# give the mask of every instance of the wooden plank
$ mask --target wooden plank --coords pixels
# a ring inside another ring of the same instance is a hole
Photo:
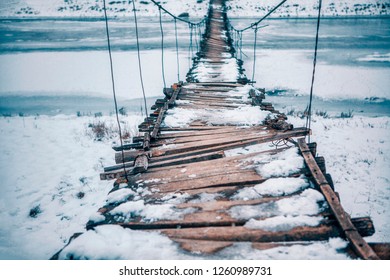
[[[221,93],[220,96],[225,97],[227,96],[222,93],[224,92],[228,92],[232,91],[232,88],[214,87],[207,86],[209,87],[196,86],[198,87],[191,88],[187,88],[180,94],[180,98],[181,96],[190,95],[194,93],[196,93],[196,95],[202,95],[207,97],[208,96],[214,96],[214,93],[212,92]]]
[[[214,152],[198,155],[186,157],[175,159],[165,160],[161,160],[154,162],[149,165],[149,168],[152,168],[165,167],[184,164],[198,162],[204,161],[208,161],[224,157],[224,152],[222,151],[216,151],[218,152]]]
[[[156,138],[160,128],[163,118],[165,113],[168,108],[168,103],[167,101],[164,105],[164,107],[160,110],[159,115],[156,121],[153,129],[151,134],[150,135],[151,138]]]
[[[151,154],[149,151],[141,151],[137,150],[135,151],[126,151],[122,153],[123,152],[116,153],[115,156],[115,162],[118,164],[125,162],[134,161],[138,156],[143,155],[147,155],[149,158]],[[124,156],[124,160],[123,158]]]
[[[141,143],[126,143],[121,146],[112,146],[112,149],[116,151],[128,150],[133,149],[138,149],[143,148],[143,144]]]
[[[176,205],[176,208],[181,209],[192,208],[196,208],[203,212],[212,211],[223,213],[220,211],[226,211],[233,207],[238,206],[258,205],[277,201],[283,199],[290,198],[291,195],[288,196],[276,197],[266,197],[257,199],[247,200],[218,200],[206,202],[192,203],[184,203]]]
[[[300,138],[298,141],[298,146],[313,177],[315,182],[320,189],[327,201],[332,211],[345,235],[351,243],[352,246],[358,256],[364,259],[379,259],[373,250],[368,245],[358,232],[352,223],[349,216],[343,209],[337,196],[334,192],[331,187],[328,183],[324,175],[321,171],[316,162],[309,148],[306,143],[304,138]]]
[[[390,260],[390,243],[373,243],[369,242],[368,244],[373,250],[381,260]],[[349,245],[346,250],[347,253],[353,258],[357,258],[359,257],[353,249],[351,245]]]
[[[123,163],[121,164],[116,165],[112,166],[104,167],[104,172],[106,172],[118,170],[124,168],[122,167],[129,168],[130,168],[134,166],[134,162],[128,162],[123,165]]]
[[[153,143],[153,147],[160,146],[167,144],[180,144],[197,145],[198,148],[203,147],[202,145],[208,141],[212,141],[221,143],[221,141],[226,141],[225,139],[233,140],[237,138],[238,140],[241,136],[242,141],[243,140],[260,137],[267,137],[272,132],[266,130],[258,131],[242,129],[237,129],[234,131],[226,131],[223,133],[211,133],[198,135],[198,133],[194,135],[186,137],[181,137],[174,139],[170,138],[156,141]]]
[[[195,83],[193,84],[204,86],[222,87],[230,87],[234,88],[238,87],[242,87],[242,85],[235,82],[198,82],[200,83]]]
[[[227,241],[215,241],[188,239],[171,239],[175,242],[179,243],[180,247],[184,250],[194,253],[198,253],[205,254],[209,255],[214,254],[226,248],[238,243],[239,242]],[[260,251],[276,248],[288,247],[295,246],[310,246],[316,243],[308,241],[303,242],[296,241],[292,242],[252,242],[252,248]],[[390,243],[369,243],[369,244],[382,260],[390,260]],[[348,254],[354,253],[352,251],[348,251]]]
[[[368,243],[368,244],[376,253],[380,259],[385,260],[390,260],[390,243]]]
[[[221,174],[205,176],[206,175],[196,175],[198,176],[189,180],[188,176],[187,179],[170,181],[166,184],[152,184],[147,187],[152,188],[158,188],[160,192],[184,191],[194,189],[199,189],[230,185],[251,184],[257,184],[261,183],[265,181],[265,179],[261,177],[253,170],[241,170],[235,172],[231,171]]]
[[[150,133],[146,132],[144,135],[143,142],[143,149],[145,150],[149,150],[150,148],[150,141],[151,141],[150,137]]]
[[[205,153],[216,151],[223,149],[225,150],[230,149],[242,147],[274,141],[282,139],[303,136],[307,135],[308,131],[304,128],[296,128],[290,131],[277,133],[271,133],[269,136],[261,138],[255,138],[248,140],[243,141],[243,140],[238,141],[231,143],[216,145],[205,148],[200,148],[196,146],[191,146],[191,148],[185,146],[186,152],[181,149],[173,149],[169,150],[168,154],[173,158],[177,158],[178,157],[195,155]],[[167,151],[161,150],[157,152],[153,152],[153,157],[161,156],[167,154]]]
[[[234,244],[232,243],[234,242],[219,242],[203,240],[198,240],[178,239],[174,239],[172,240],[178,243],[179,243],[180,247],[184,250],[195,253],[209,254],[213,254],[216,253],[221,250]]]
[[[134,175],[140,173],[146,172],[148,167],[140,165],[139,166],[129,167],[131,168],[120,169],[112,171],[104,172],[100,174],[100,180],[108,180],[121,178],[125,177],[125,173],[128,176]]]
[[[231,132],[240,131],[240,129],[245,129],[250,130],[253,128],[242,128],[234,126],[213,126],[214,129],[210,129],[199,131],[197,131],[195,135],[194,132],[188,132],[184,130],[183,132],[178,131],[177,133],[164,133],[160,134],[159,139],[161,140],[166,139],[190,137],[206,135],[218,135],[220,136]],[[263,131],[267,131],[265,126],[263,127],[257,127],[255,128],[259,128],[259,132]]]
[[[221,100],[233,102],[240,102],[244,104],[249,104],[249,102],[244,102],[242,97],[238,96],[213,93],[204,94],[200,93],[192,93],[190,94],[180,95],[180,100]]]
[[[230,99],[230,97],[220,98],[219,96],[218,98],[202,97],[190,96],[192,97],[181,97],[180,100],[188,101],[192,102],[187,104],[183,103],[184,104],[179,104],[179,106],[189,106],[192,104],[198,105],[201,104],[206,104],[210,103],[213,104],[230,106],[233,105],[246,105],[251,103],[244,101],[243,101],[239,99],[233,100]]]
[[[288,231],[282,231],[272,232],[259,229],[251,229],[240,226],[231,226],[195,228],[167,229],[161,230],[161,233],[173,239],[191,239],[200,240],[233,242],[282,242],[305,241],[314,241],[327,240],[330,238],[343,236],[343,232],[339,228],[329,225],[321,225],[317,227],[297,227]]]
[[[174,104],[175,100],[176,100],[178,95],[179,95],[181,91],[181,87],[177,87],[177,88],[173,93],[171,97],[168,102],[169,107],[170,106]]]
[[[236,109],[241,107],[241,105],[239,104],[227,103],[218,102],[220,103],[207,102],[195,101],[190,102],[192,103],[186,104],[181,104],[180,107],[185,108],[209,108],[211,109],[216,107],[217,108]]]
[[[181,248],[192,253],[199,253],[209,255],[214,254],[218,252],[235,244],[238,244],[238,242],[217,241],[213,240],[213,241],[204,240],[184,239],[172,239],[173,241],[178,243]],[[279,247],[288,247],[296,245],[307,246],[312,245],[314,242],[277,242],[279,243],[271,242],[273,243],[265,242],[252,242],[252,248],[259,250],[266,250]]]
[[[201,127],[193,127],[190,125],[191,126],[183,127],[160,127],[160,131],[200,131],[209,130],[213,130],[217,127],[215,126],[211,126],[213,125]]]
[[[260,135],[259,133],[243,134],[242,135],[233,133],[229,137],[223,138],[218,138],[206,139],[201,141],[197,140],[190,142],[185,142],[182,144],[176,146],[169,149],[152,149],[153,156],[169,155],[174,154],[186,152],[214,147],[222,146],[231,144],[238,143],[246,142],[252,140],[259,140],[270,137],[275,135],[275,133],[269,133],[272,135]]]
[[[147,173],[142,176],[149,179],[156,176],[160,176],[167,177],[171,176],[176,177],[182,175],[188,174],[207,173],[213,173],[215,174],[222,173],[228,169],[234,169],[238,170],[242,169],[246,169],[253,164],[253,158],[259,155],[265,154],[274,155],[287,149],[288,148],[281,148],[277,149],[273,149],[257,152],[252,153],[244,154],[216,159],[211,162],[204,161],[192,163],[183,164],[176,168],[168,167],[170,166],[152,169]],[[159,162],[160,159],[165,159],[170,157],[160,157],[158,158],[151,158],[150,163]],[[186,171],[183,173],[183,169]]]

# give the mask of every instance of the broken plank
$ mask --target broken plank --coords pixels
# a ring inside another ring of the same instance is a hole
[[[233,140],[235,136],[237,138],[241,136],[241,140],[246,140],[246,137],[264,137],[269,136],[270,132],[266,130],[258,131],[241,129],[237,129],[233,131],[232,130],[221,133],[210,133],[198,135],[198,133],[194,135],[185,137],[181,137],[173,139],[174,138],[167,138],[153,142],[153,147],[160,146],[167,144],[186,144],[190,145],[191,143],[195,145],[198,144],[198,148],[199,147],[208,141],[217,141],[215,142],[227,141],[224,139]]]
[[[204,149],[214,147],[216,148],[220,146],[230,145],[230,144],[247,142],[252,140],[263,141],[268,142],[263,139],[271,138],[277,134],[274,131],[269,134],[263,135],[259,133],[255,133],[251,132],[252,133],[233,133],[227,137],[207,138],[203,140],[197,139],[191,142],[185,142],[179,145],[170,148],[164,149],[152,149],[153,156],[169,155],[174,154],[192,151]]]
[[[285,132],[271,133],[269,136],[261,138],[254,138],[249,140],[243,141],[242,140],[231,143],[225,144],[216,145],[205,148],[201,148],[194,146],[190,149],[187,147],[185,147],[186,151],[179,149],[173,149],[169,150],[168,154],[173,158],[175,158],[183,156],[187,156],[205,153],[216,151],[223,149],[225,150],[230,149],[248,146],[258,144],[289,138],[294,137],[304,136],[308,134],[308,130],[305,128],[296,128],[292,130]],[[161,151],[153,153],[153,156],[161,156],[166,154],[166,151]]]

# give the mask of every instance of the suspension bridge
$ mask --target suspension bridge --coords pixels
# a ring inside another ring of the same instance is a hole
[[[206,258],[217,255],[225,249],[242,244],[250,244],[253,250],[267,250],[279,248],[282,255],[284,248],[295,246],[309,247],[338,237],[348,242],[341,252],[351,258],[372,259],[389,258],[389,244],[368,244],[363,238],[376,232],[370,217],[351,218],[343,208],[330,176],[326,172],[325,159],[317,155],[317,144],[305,141],[310,134],[310,126],[294,128],[288,121],[286,115],[275,109],[271,103],[265,102],[265,90],[252,87],[253,79],[247,78],[242,67],[242,48],[240,41],[243,31],[252,30],[257,34],[262,19],[241,30],[235,29],[228,19],[224,0],[211,0],[207,17],[199,23],[193,23],[175,16],[154,1],[159,8],[162,39],[162,62],[164,45],[161,13],[171,15],[176,26],[177,21],[182,21],[191,27],[191,36],[198,37],[196,43],[197,51],[185,82],[178,82],[162,90],[166,98],[157,100],[139,128],[140,134],[132,139],[131,143],[122,142],[114,148],[117,165],[106,167],[100,175],[102,180],[114,180],[113,188],[108,195],[106,205],[102,205],[96,216],[86,224],[87,232],[75,234],[64,248],[54,255],[52,259],[94,258],[86,253],[77,253],[84,236],[107,225],[145,232],[157,232],[173,241],[183,252]],[[162,63],[162,72],[165,85],[164,67]],[[117,236],[106,236],[107,241]],[[273,11],[286,2],[282,1]],[[176,49],[178,45],[176,27]],[[201,27],[205,30],[200,37]],[[189,52],[193,52],[191,44]]]

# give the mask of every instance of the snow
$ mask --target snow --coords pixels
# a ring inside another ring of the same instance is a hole
[[[166,117],[164,118],[163,125],[167,127],[188,127],[193,121],[198,120],[204,121],[210,125],[222,125],[226,124],[233,125],[242,126],[261,125],[266,118],[272,114],[266,111],[262,111],[259,107],[255,107],[248,105],[243,105],[233,109],[220,109],[216,110],[202,109],[189,109],[176,107],[167,111]]]
[[[218,256],[227,256],[228,259],[252,259],[257,260],[261,259],[270,260],[276,259],[311,260],[321,260],[330,259],[335,260],[348,259],[348,256],[341,251],[346,248],[347,244],[345,241],[340,238],[332,238],[327,242],[314,242],[314,244],[298,244],[290,246],[280,247],[261,251],[257,250],[253,250],[250,243],[236,244],[222,251]]]
[[[221,194],[215,193],[202,193],[198,195],[198,198],[187,201],[190,203],[202,203],[206,202],[215,201],[216,199],[221,197]]]
[[[240,101],[247,102],[249,99],[249,94],[248,94],[250,90],[254,90],[255,92],[255,93],[259,94],[259,91],[251,85],[247,84],[248,85],[243,85],[245,86],[235,88],[223,94],[232,97],[230,100],[236,100],[235,98],[239,97],[242,100]]]
[[[97,212],[93,214],[89,217],[89,221],[95,223],[99,223],[105,221],[105,215],[104,217],[101,213]]]
[[[123,228],[119,226],[111,225],[104,225],[88,231],[76,239],[62,251],[59,257],[61,259],[125,259],[129,260],[140,259],[174,259],[183,258],[183,254],[179,254],[177,245],[167,237],[163,236],[156,232],[137,231]]]
[[[260,143],[262,144],[258,144],[244,147],[231,149],[229,150],[225,150],[224,153],[226,157],[230,157],[238,155],[242,155],[246,154],[257,153],[261,152],[268,151],[275,149],[275,145],[274,145],[270,143]],[[269,134],[265,131],[259,133],[259,135],[265,136],[263,135]],[[265,129],[267,129],[266,126]]]
[[[109,212],[112,216],[122,216],[127,221],[135,217],[141,216],[143,218],[142,221],[153,222],[159,220],[177,220],[183,218],[184,215],[190,213],[195,210],[191,208],[183,209],[179,209],[175,208],[174,204],[168,204],[170,203],[151,205],[153,204],[145,204],[145,201],[141,200],[137,201],[131,201],[121,204]]]
[[[235,206],[230,209],[230,214],[235,218],[240,219],[249,219],[244,226],[251,229],[260,229],[268,231],[288,231],[296,227],[305,226],[318,226],[323,220],[323,216],[312,216],[320,213],[324,206],[319,205],[325,201],[323,195],[314,189],[305,189],[299,196],[295,196],[257,205]],[[258,218],[262,220],[256,220],[255,218]]]
[[[161,198],[161,200],[167,202],[171,204],[180,204],[186,202],[190,195],[186,193],[176,193],[172,194],[168,194]]]
[[[294,147],[273,155],[268,154],[255,156],[251,159],[257,164],[256,172],[264,178],[269,178],[279,176],[288,176],[298,172],[304,167],[304,161],[302,157],[298,153],[298,148]]]
[[[49,17],[103,17],[103,1],[89,0],[72,0],[68,1],[60,0],[50,0],[49,2],[44,0],[2,0],[0,7],[1,15],[4,16],[30,16]],[[203,1],[203,3],[199,3],[195,0],[182,0],[181,5],[177,5],[176,2],[171,0],[172,1],[164,1],[163,7],[177,16],[183,12],[189,12],[191,16],[202,17],[204,16],[208,6],[208,1]],[[110,1],[106,0],[107,6],[107,12],[110,17],[123,16],[133,16],[133,5],[127,1]],[[136,6],[139,16],[158,16],[158,7],[151,3],[144,4],[137,1]]]
[[[102,1],[90,0],[73,0],[69,1],[57,0],[2,0],[0,3],[0,16],[15,17],[19,17],[23,16],[30,17],[102,17]],[[386,0],[347,0],[337,1],[331,0],[323,0],[323,15],[328,16],[345,16],[368,15],[388,15],[390,3]],[[231,0],[227,3],[229,10],[229,16],[259,17],[264,15],[280,2],[276,0],[264,0],[260,3],[255,0]],[[272,17],[314,17],[317,13],[317,1],[307,0],[291,0],[286,3],[280,8],[276,12]],[[180,0],[181,5],[177,5],[175,0],[167,0],[163,2],[163,7],[176,15],[187,11],[191,17],[202,17],[207,13],[208,1],[205,0],[198,4],[196,0]],[[109,16],[133,16],[132,5],[125,1],[107,1],[107,7]],[[139,16],[150,16],[154,17],[158,15],[158,8],[150,3],[144,4],[137,0],[137,8]]]
[[[98,208],[104,205],[107,193],[112,187],[112,182],[100,181],[98,174],[103,171],[102,166],[114,165],[113,154],[108,138],[102,141],[96,141],[91,137],[88,125],[98,119],[107,123],[115,122],[114,117],[104,117],[100,118],[57,115],[52,117],[42,116],[0,118],[0,175],[2,179],[2,186],[0,190],[0,219],[4,225],[0,230],[0,258],[33,259],[48,259],[60,248],[66,244],[73,233],[83,231],[90,216],[96,213]],[[125,120],[130,128],[142,119],[138,116],[130,116]]]
[[[385,15],[389,14],[390,3],[386,0],[343,0],[339,1],[331,0],[322,0],[322,16],[346,16],[369,15]],[[260,2],[253,0],[229,0],[229,16],[233,17],[242,16],[263,16],[279,3],[281,2],[277,0],[264,0]],[[272,17],[315,17],[318,13],[318,1],[308,0],[293,0],[287,2],[278,9]]]
[[[230,208],[229,212],[233,218],[240,219],[262,218],[266,218],[279,215],[290,215],[294,216],[301,215],[314,215],[319,214],[322,208],[319,205],[319,203],[324,201],[323,195],[319,192],[313,189],[305,189],[300,195],[281,199],[276,201],[264,203],[257,205],[253,205],[235,206]]]
[[[118,204],[127,200],[131,197],[133,197],[137,194],[134,191],[128,188],[121,188],[113,192],[111,192],[107,197],[107,201],[106,199],[107,204]]]
[[[259,229],[267,231],[275,232],[280,231],[287,231],[291,230],[296,227],[300,227],[305,226],[313,227],[318,226],[321,222],[323,218],[318,216],[316,217],[301,215],[295,216],[287,215],[285,216],[281,216],[273,217],[263,220],[259,220],[251,219],[247,222],[246,222],[244,226],[251,229]]]
[[[201,82],[233,82],[240,78],[240,75],[238,69],[237,60],[234,58],[222,59],[223,64],[210,64],[202,59],[196,64],[194,68],[191,72],[192,76],[196,81]],[[225,55],[231,55],[227,53]]]
[[[76,239],[62,251],[59,257],[61,259],[96,259],[157,260],[190,259],[198,259],[203,258],[195,254],[189,254],[180,249],[179,246],[168,238],[156,232],[148,232],[131,230],[112,225],[104,225],[88,231]],[[339,238],[332,238],[328,241],[315,242],[312,244],[297,244],[290,246],[281,247],[265,250],[253,250],[250,243],[235,244],[222,250],[213,256],[205,256],[206,259],[304,259],[348,259],[347,255],[340,251],[346,248],[347,242]]]
[[[241,189],[233,196],[234,199],[241,200],[247,200],[260,198],[264,196],[276,196],[289,195],[302,190],[310,186],[306,178],[298,178],[290,177],[285,178],[281,178],[271,178],[265,181],[264,183],[258,184],[253,187],[249,187]]]

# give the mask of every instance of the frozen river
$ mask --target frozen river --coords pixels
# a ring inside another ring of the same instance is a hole
[[[32,20],[0,20],[0,114],[66,114],[103,112],[108,113],[113,110],[104,22],[96,19],[83,20],[69,19],[36,19]],[[321,24],[317,75],[314,91],[316,98],[315,109],[337,114],[351,110],[356,114],[377,115],[390,115],[390,18],[323,19]],[[268,26],[258,32],[257,64],[255,78],[257,87],[264,87],[270,94],[268,99],[281,109],[294,109],[303,110],[306,105],[310,84],[316,20],[311,19],[272,19],[263,23]],[[121,105],[131,111],[139,111],[141,94],[135,50],[134,24],[132,19],[118,19],[110,22],[117,87]],[[163,85],[161,74],[160,32],[157,20],[142,18],[139,23],[146,95],[150,97],[160,96]],[[167,85],[176,82],[177,74],[173,22],[168,21],[164,23],[165,62]],[[180,75],[183,80],[190,66],[188,58],[189,30],[187,24],[178,24],[180,56]],[[252,77],[253,49],[253,31],[243,35],[244,66],[248,77]],[[232,19],[233,25],[238,28],[246,26],[254,19]]]
[[[32,20],[0,20],[0,115],[33,115],[29,117],[0,117],[0,175],[2,182],[0,189],[0,220],[4,226],[0,229],[0,259],[47,259],[66,244],[73,233],[84,231],[86,222],[106,200],[106,194],[112,187],[112,182],[100,181],[98,174],[103,167],[115,164],[111,144],[116,138],[96,142],[90,135],[89,124],[102,121],[115,128],[116,121],[114,116],[93,117],[96,112],[109,113],[113,111],[108,54],[103,20],[91,20],[36,19]],[[367,241],[390,242],[389,209],[390,191],[389,187],[390,153],[389,136],[390,95],[390,18],[354,19],[323,19],[321,27],[315,92],[314,109],[336,115],[353,110],[354,117],[350,119],[314,117],[312,126],[313,140],[318,143],[320,155],[326,158],[328,171],[332,177],[347,213],[354,217],[371,216],[377,233]],[[281,111],[303,110],[307,104],[310,86],[316,21],[312,19],[279,19],[266,22],[268,26],[259,32],[255,81],[257,87],[265,87],[268,93],[267,100],[273,102]],[[121,19],[110,22],[114,51],[114,66],[119,105],[132,112],[122,119],[129,131],[135,132],[137,125],[144,117],[132,113],[139,111],[142,103],[135,48],[133,21]],[[160,37],[158,22],[153,19],[140,19],[144,79],[150,107],[162,92]],[[176,82],[177,76],[173,23],[164,21],[166,50],[165,55],[167,85]],[[188,56],[188,26],[179,24],[180,75],[183,80],[189,67]],[[253,49],[253,34],[245,34],[244,39],[244,66],[248,77],[252,77]],[[242,19],[232,21],[237,28],[248,25],[254,19]],[[305,124],[303,119],[289,116],[289,120],[297,127]],[[43,212],[33,219],[30,209],[38,209]],[[93,116],[76,117],[77,112]],[[82,200],[77,193],[85,193]],[[34,117],[35,113],[48,116]]]

